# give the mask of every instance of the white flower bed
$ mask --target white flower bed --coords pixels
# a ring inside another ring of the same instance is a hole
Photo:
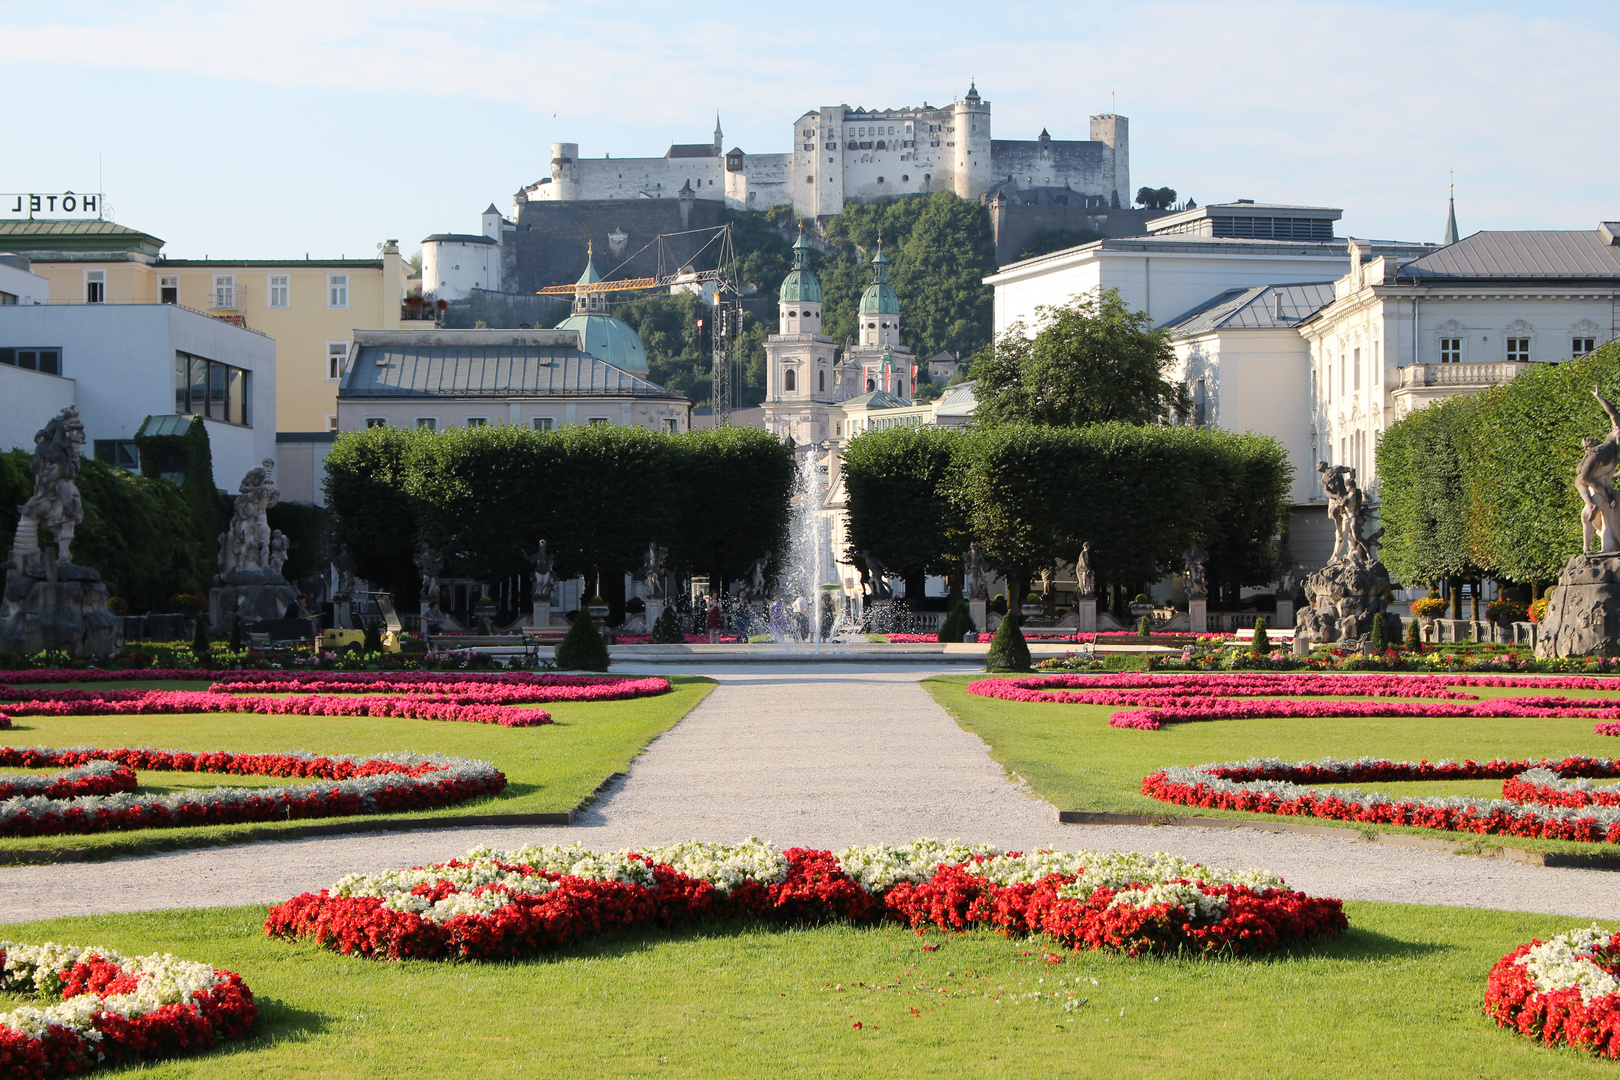
[[[1523,965],[1538,991],[1543,993],[1579,988],[1583,1003],[1620,992],[1620,980],[1594,962],[1591,956],[1597,947],[1608,943],[1612,935],[1595,925],[1563,933],[1532,948],[1516,962]]]
[[[103,1034],[93,1026],[95,1017],[107,1011],[128,1018],[144,1015],[166,1005],[190,1003],[194,994],[211,988],[222,980],[211,965],[182,960],[166,953],[125,959],[110,949],[94,946],[64,946],[49,942],[33,947],[3,940],[0,949],[5,955],[2,983],[7,990],[55,995],[62,990],[56,973],[69,968],[82,957],[95,956],[139,977],[139,986],[133,992],[102,997],[90,992],[46,1007],[25,1006],[0,1016],[0,1024],[34,1038],[43,1038],[50,1025],[60,1025],[89,1041],[99,1041]]]

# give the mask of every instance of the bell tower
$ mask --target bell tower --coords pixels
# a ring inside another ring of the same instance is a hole
[[[779,331],[766,339],[766,398],[763,404],[767,428],[779,436],[790,436],[799,444],[825,441],[830,436],[828,407],[838,399],[834,343],[822,334],[821,322],[823,298],[818,279],[808,267],[810,248],[802,230],[793,248],[794,267],[785,278],[779,292]]]

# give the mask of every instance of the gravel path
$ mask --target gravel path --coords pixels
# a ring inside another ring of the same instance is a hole
[[[784,844],[835,848],[872,841],[904,842],[920,836],[955,837],[1013,848],[1163,850],[1208,863],[1265,867],[1307,892],[1350,898],[1503,909],[1591,918],[1620,918],[1620,873],[1548,868],[1362,842],[1352,831],[1339,838],[1251,830],[1058,825],[1053,807],[1007,778],[977,737],[962,731],[917,683],[933,669],[787,665],[767,670],[706,670],[722,684],[679,725],[656,741],[621,780],[573,827],[445,830],[375,834],[191,851],[107,862],[0,869],[0,922],[23,921],[65,915],[271,902],[327,885],[345,873],[442,861],[478,844],[581,843],[601,851],[689,838],[736,840],[755,835]]]

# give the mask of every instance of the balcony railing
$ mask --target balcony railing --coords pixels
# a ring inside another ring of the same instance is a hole
[[[1414,364],[1400,369],[1400,388],[1443,386],[1494,386],[1509,382],[1531,366],[1529,362],[1515,362],[1503,361],[1487,363],[1456,363]]]

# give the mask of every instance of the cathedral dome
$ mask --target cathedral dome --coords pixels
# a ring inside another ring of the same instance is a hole
[[[784,279],[779,292],[779,301],[783,303],[822,303],[823,297],[819,282],[806,263],[809,247],[801,233],[793,247],[794,267]]]
[[[880,245],[872,263],[874,274],[873,282],[863,291],[860,303],[860,311],[861,315],[876,314],[899,314],[899,306],[897,296],[886,280],[888,264]]]
[[[611,316],[599,314],[575,314],[559,323],[555,329],[578,331],[581,350],[620,369],[641,373],[648,372],[648,363],[643,344],[636,333],[628,324]]]

